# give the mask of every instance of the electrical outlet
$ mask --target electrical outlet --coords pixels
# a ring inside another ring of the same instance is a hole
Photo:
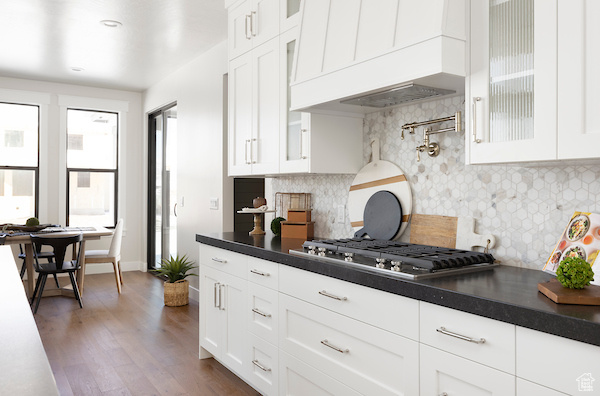
[[[218,198],[210,198],[210,209],[213,210],[218,210],[218,206],[219,206],[218,202]]]
[[[337,207],[337,211],[336,222],[340,223],[344,223],[345,221],[345,205],[338,205]]]

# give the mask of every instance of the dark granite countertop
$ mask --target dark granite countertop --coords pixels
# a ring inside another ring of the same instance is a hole
[[[288,250],[300,248],[304,240],[282,239],[269,234],[262,236],[250,236],[246,233],[226,233],[196,235],[196,241],[209,245],[294,267],[400,295],[548,333],[595,345],[600,347],[600,306],[567,305],[556,304],[538,291],[537,284],[552,279],[552,275],[540,271],[506,266],[500,266],[489,271],[416,281],[400,279],[358,269],[290,255]]]

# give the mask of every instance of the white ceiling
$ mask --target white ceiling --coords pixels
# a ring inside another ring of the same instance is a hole
[[[0,76],[32,79],[137,91],[144,90],[215,45],[227,38],[227,18],[223,0],[0,0]],[[119,20],[123,25],[117,28],[104,27],[100,20]],[[79,72],[72,71],[72,67],[84,68]]]

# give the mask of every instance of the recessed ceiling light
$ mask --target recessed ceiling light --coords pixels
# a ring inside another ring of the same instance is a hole
[[[71,67],[71,70],[75,72],[81,72],[85,70],[84,68],[80,67]]]
[[[114,20],[101,20],[100,23],[107,27],[114,28],[116,28],[122,26],[122,23],[118,21]]]

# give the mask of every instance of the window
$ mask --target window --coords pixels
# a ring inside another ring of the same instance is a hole
[[[0,219],[0,223],[9,223],[24,224],[27,218],[37,216],[38,207],[39,171],[39,107],[32,105],[5,103],[0,103]]]
[[[116,224],[118,183],[118,133],[119,117],[118,113],[73,109],[67,109],[67,188],[68,192],[67,207],[67,225],[76,226],[98,226],[111,227]]]

